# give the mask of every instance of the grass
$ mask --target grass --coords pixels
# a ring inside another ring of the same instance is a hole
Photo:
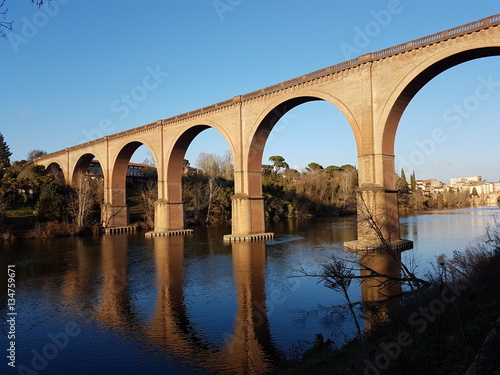
[[[30,206],[16,206],[18,207],[9,208],[6,212],[6,222],[7,226],[11,227],[15,231],[26,231],[30,230],[34,228],[37,221],[36,215],[34,213],[34,207]]]

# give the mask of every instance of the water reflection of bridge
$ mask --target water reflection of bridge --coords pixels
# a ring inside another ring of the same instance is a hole
[[[266,308],[265,278],[266,258],[266,245],[264,241],[231,243],[233,274],[237,296],[237,307],[232,330],[222,334],[218,341],[208,337],[190,315],[185,299],[184,265],[185,237],[156,237],[151,239],[153,250],[150,255],[154,257],[155,273],[144,274],[144,277],[153,278],[144,284],[155,284],[156,294],[150,315],[144,314],[143,305],[137,300],[130,269],[136,266],[129,254],[131,237],[118,235],[101,237],[100,259],[88,254],[83,241],[78,241],[74,254],[76,267],[70,267],[65,274],[63,282],[64,305],[83,310],[95,305],[92,317],[100,326],[139,340],[157,353],[157,357],[170,358],[211,371],[227,373],[263,373],[271,367],[273,359],[280,354],[273,343]],[[398,277],[400,268],[398,259],[383,253],[366,255],[359,253],[359,261],[367,267],[360,273],[367,275],[374,269],[381,275]],[[384,301],[389,294],[399,293],[399,286],[381,276],[362,282],[362,296],[364,301]],[[365,328],[369,329],[380,316],[366,312],[365,317]],[[142,273],[133,271],[135,278]]]
[[[98,304],[95,308],[94,317],[100,326],[128,335],[133,334],[154,350],[164,352],[166,357],[173,356],[177,360],[214,371],[228,373],[263,373],[271,367],[271,357],[275,356],[277,351],[272,342],[267,315],[265,308],[266,302],[264,274],[266,259],[264,241],[232,243],[232,253],[233,273],[237,294],[237,311],[234,319],[233,330],[221,336],[222,345],[214,345],[195,326],[191,320],[185,303],[183,285],[184,237],[160,237],[152,238],[156,268],[156,282],[157,296],[154,311],[147,322],[143,322],[131,295],[128,274],[129,266],[127,256],[129,242],[126,236],[104,236],[101,243],[101,275],[90,271],[85,254],[76,249],[79,267],[67,270],[63,284],[64,304],[80,309],[85,300],[92,295]],[[97,277],[103,278],[99,289],[92,288]]]

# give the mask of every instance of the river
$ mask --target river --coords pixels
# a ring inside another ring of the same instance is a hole
[[[8,353],[12,340],[15,348],[15,369],[6,365],[11,361],[2,354],[1,373],[44,374],[152,374],[261,373],[270,368],[275,358],[294,358],[310,347],[315,335],[320,332],[338,346],[354,335],[354,324],[342,296],[318,283],[317,279],[297,276],[299,267],[314,272],[321,260],[331,256],[347,256],[342,243],[356,237],[355,217],[299,220],[269,224],[268,230],[277,233],[273,241],[225,245],[221,237],[231,231],[229,227],[194,228],[194,234],[184,237],[144,238],[144,233],[107,235],[94,237],[38,240],[19,240],[10,244],[2,243],[0,289],[2,296],[0,311],[3,320],[11,320],[1,325],[2,353]],[[414,241],[415,248],[402,256],[418,260],[417,273],[424,275],[437,255],[463,249],[484,232],[484,228],[500,210],[496,207],[475,208],[430,212],[400,218],[402,237]],[[361,300],[360,286],[352,284],[350,291],[351,300]],[[7,298],[8,265],[15,286]],[[11,341],[6,339],[9,333],[15,334]]]

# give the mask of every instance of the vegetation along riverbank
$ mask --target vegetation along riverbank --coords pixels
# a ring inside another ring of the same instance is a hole
[[[360,311],[364,314],[365,329],[342,348],[334,350],[321,339],[316,341],[314,348],[306,352],[301,360],[285,362],[281,368],[276,370],[276,374],[435,374],[500,374],[500,360],[498,356],[500,348],[500,277],[500,222],[496,221],[486,229],[486,234],[464,251],[456,251],[449,258],[443,255],[437,258],[434,270],[422,278],[415,276],[402,261],[397,273],[390,275],[363,261],[343,263],[343,268],[338,265],[344,261],[332,260],[323,264],[318,274],[309,276],[320,277],[327,287],[340,291],[343,284],[355,280],[360,282],[362,289],[368,287],[383,291],[387,298],[382,298],[378,301],[367,301],[365,292]],[[401,285],[399,292],[387,294],[387,290],[397,291],[393,284]]]
[[[90,168],[84,173],[74,176],[72,186],[67,186],[61,172],[56,168],[44,169],[33,161],[45,151],[32,150],[25,160],[10,162],[11,151],[0,133],[0,238],[9,239],[20,237],[48,237],[98,232],[101,226],[101,207],[104,202],[103,175]],[[302,172],[289,168],[284,157],[277,155],[269,158],[270,164],[262,166],[265,213],[267,220],[282,220],[291,218],[352,215],[356,213],[358,180],[357,169],[349,164],[338,166],[332,165],[324,167],[312,161]],[[189,161],[184,160],[182,183],[186,225],[191,226],[231,222],[231,200],[234,193],[233,168],[231,154],[221,155],[201,153],[195,162],[196,168],[191,167]],[[141,167],[141,176],[127,176],[126,186],[129,215],[132,224],[145,229],[152,228],[154,224],[154,206],[157,199],[157,175],[155,165],[149,160],[145,160]],[[401,210],[407,211],[436,208],[469,206],[473,200],[467,192],[448,191],[437,197],[428,196],[408,184],[405,177],[396,176]]]

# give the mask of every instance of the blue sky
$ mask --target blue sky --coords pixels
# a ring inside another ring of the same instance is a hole
[[[498,1],[399,0],[341,1],[313,0],[307,1],[221,0],[135,1],[117,0],[97,1],[53,0],[51,7],[39,9],[28,0],[7,0],[8,16],[14,23],[14,32],[9,39],[0,40],[1,69],[0,128],[13,153],[12,160],[22,160],[31,149],[41,149],[51,152],[93,139],[189,111],[259,89],[354,57],[358,55],[378,50],[499,13]],[[405,111],[398,130],[396,145],[398,167],[415,168],[418,178],[437,178],[447,182],[451,176],[480,175],[490,181],[500,181],[500,146],[500,90],[496,89],[458,124],[451,116],[454,106],[466,102],[484,80],[500,81],[500,57],[472,61],[443,72],[420,91]],[[302,168],[312,161],[327,165],[357,164],[354,140],[346,120],[337,109],[328,103],[317,102],[304,104],[290,111],[272,133],[265,150],[263,163],[272,155],[281,154],[291,166]],[[224,153],[228,146],[216,130],[207,130],[199,135],[190,146],[186,157],[194,165],[199,152]],[[395,5],[397,10],[374,37],[351,54],[345,46],[353,45],[357,31],[375,19],[374,14]],[[157,78],[138,101],[124,103],[121,96],[129,94],[153,70]],[[446,140],[422,154],[421,150],[436,128],[443,129]],[[142,161],[148,153],[141,149],[133,156],[134,161]]]

